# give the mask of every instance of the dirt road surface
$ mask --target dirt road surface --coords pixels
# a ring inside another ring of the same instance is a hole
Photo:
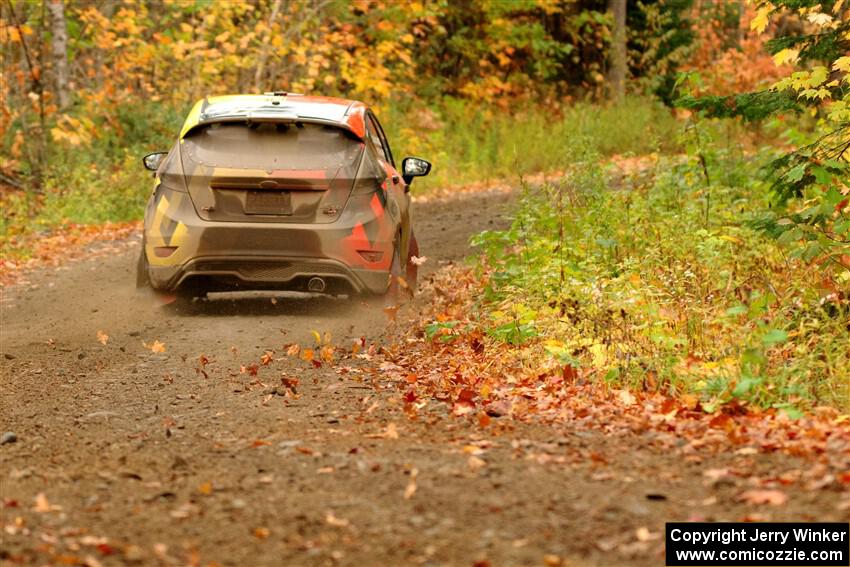
[[[188,310],[158,306],[134,290],[134,266],[139,249],[137,237],[90,259],[30,275],[29,282],[5,289],[2,306],[2,375],[0,432],[13,432],[18,440],[0,445],[0,495],[3,499],[0,559],[4,565],[385,565],[571,565],[576,566],[663,565],[663,522],[693,519],[846,520],[847,513],[829,490],[790,490],[788,502],[780,506],[746,504],[738,498],[749,482],[744,476],[708,473],[741,464],[741,455],[698,456],[658,449],[641,436],[611,436],[570,426],[503,423],[484,431],[473,422],[449,416],[410,422],[392,401],[397,392],[373,388],[365,357],[353,357],[320,366],[285,353],[284,344],[314,345],[313,331],[330,334],[332,343],[347,349],[362,337],[377,348],[398,333],[377,304],[352,300],[283,297],[221,298]],[[505,224],[506,193],[491,193],[417,204],[415,225],[425,257],[424,277],[447,262],[457,262],[472,253],[466,242],[471,233]],[[783,455],[753,455],[747,459],[748,473],[762,478],[796,474],[808,464]],[[402,327],[427,293],[398,312]],[[266,351],[274,351],[274,359],[252,371]],[[281,385],[283,376],[298,395]],[[166,350],[153,353],[157,340]]]

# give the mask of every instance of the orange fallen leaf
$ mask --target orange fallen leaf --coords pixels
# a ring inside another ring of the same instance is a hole
[[[395,322],[397,314],[399,307],[397,306],[389,306],[384,308],[383,307],[383,311],[386,315],[389,321]]]
[[[301,359],[302,359],[306,361],[312,361],[314,358],[314,353],[313,349],[304,349],[301,353]]]
[[[205,482],[198,486],[198,492],[204,495],[208,495],[212,494],[213,490],[213,486],[212,486],[211,482]]]
[[[334,349],[331,345],[327,345],[322,347],[320,351],[320,356],[322,360],[329,363],[334,361]]]
[[[257,439],[252,442],[251,445],[252,448],[257,448],[259,447],[271,445],[271,442],[265,440]]]
[[[97,339],[101,344],[105,346],[109,340],[109,336],[104,332],[102,330],[98,330],[96,334]]]
[[[253,534],[256,538],[260,539],[264,539],[268,538],[270,534],[270,530],[265,527],[258,527],[253,530]]]
[[[148,349],[155,353],[163,353],[167,350],[164,344],[158,340],[154,340],[150,345],[144,342],[143,341],[143,346]]]
[[[694,409],[699,405],[699,400],[695,395],[685,394],[681,396],[682,406],[690,410]]]
[[[487,414],[482,412],[481,414],[480,412],[478,419],[479,427],[484,428],[488,427],[489,426],[491,422],[491,418]]]
[[[265,366],[271,363],[274,359],[273,357],[274,353],[273,351],[265,351],[261,358],[261,366]]]

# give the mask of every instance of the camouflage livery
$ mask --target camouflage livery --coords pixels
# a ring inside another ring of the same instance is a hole
[[[416,265],[409,260],[419,252],[412,230],[408,186],[414,176],[427,174],[431,164],[414,157],[404,161],[408,170],[403,176],[397,171],[388,143],[375,116],[363,103],[332,98],[271,93],[207,98],[197,103],[186,119],[176,143],[166,155],[154,154],[145,158],[146,167],[156,168],[154,188],[146,209],[139,280],[160,291],[201,295],[207,291],[254,289],[284,289],[338,293],[386,293],[395,273],[415,281]]]

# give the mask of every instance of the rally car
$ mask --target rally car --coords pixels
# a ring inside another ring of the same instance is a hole
[[[155,172],[155,184],[145,212],[143,246],[138,265],[138,285],[184,298],[204,296],[209,291],[288,290],[340,295],[361,294],[387,294],[401,287],[415,290],[419,248],[411,226],[410,185],[414,177],[427,175],[432,167],[428,161],[411,156],[403,160],[399,171],[383,130],[372,110],[363,102],[274,91],[266,94],[207,97],[193,106],[171,151],[150,153],[142,159],[145,167]]]

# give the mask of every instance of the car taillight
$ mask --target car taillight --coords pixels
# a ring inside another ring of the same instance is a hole
[[[164,246],[162,247],[154,247],[154,253],[157,257],[162,258],[166,258],[170,256],[177,250],[177,246]]]

